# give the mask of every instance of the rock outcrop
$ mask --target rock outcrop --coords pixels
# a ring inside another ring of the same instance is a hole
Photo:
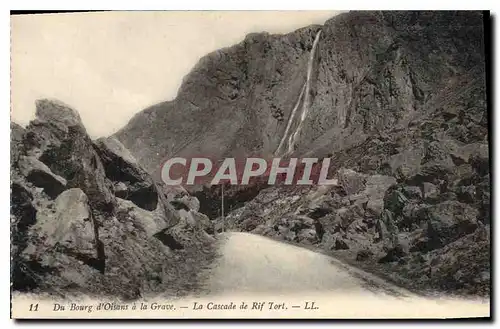
[[[376,272],[419,292],[440,292],[464,295],[488,295],[490,279],[490,233],[489,201],[479,195],[489,196],[489,175],[476,171],[469,165],[467,188],[476,191],[477,196],[470,199],[459,199],[456,193],[450,192],[459,178],[450,173],[446,182],[434,191],[434,198],[424,197],[429,186],[424,182],[398,182],[396,177],[378,174],[348,172],[355,182],[365,181],[363,187],[351,189],[358,184],[348,184],[349,179],[338,179],[342,186],[326,187],[292,187],[288,186],[270,187],[261,190],[257,197],[227,215],[224,225],[226,229],[249,232],[321,249],[367,270]],[[345,169],[340,169],[338,176],[346,175]],[[216,227],[221,228],[220,222]]]
[[[262,33],[249,34],[240,44],[216,51],[204,57],[184,79],[175,100],[157,104],[137,114],[116,136],[149,172],[157,174],[163,159],[175,156],[203,155],[213,158],[250,155],[271,156],[276,153],[307,80],[309,85],[308,106],[299,129],[295,125],[287,130],[298,132],[294,143],[295,154],[322,157],[362,143],[391,129],[404,129],[415,124],[414,119],[434,113],[447,121],[467,120],[472,129],[461,138],[463,132],[454,128],[449,132],[468,143],[465,139],[485,137],[477,127],[485,118],[481,110],[484,104],[471,102],[469,95],[476,95],[484,100],[484,61],[483,18],[481,12],[442,11],[438,12],[380,12],[373,11],[344,13],[330,19],[325,24],[306,27],[285,35]],[[391,169],[410,174],[421,156],[421,145],[416,144],[390,161]],[[402,152],[381,141],[386,150],[378,156],[390,157]],[[382,159],[374,157],[368,166],[376,166]],[[317,35],[318,41],[313,55],[313,43]],[[308,64],[312,64],[309,77]]]
[[[192,209],[177,210],[162,189],[134,159],[120,142],[112,138],[93,141],[89,138],[77,112],[58,101],[42,100],[37,102],[36,118],[25,129],[15,125],[11,129],[11,189],[12,273],[13,289],[20,291],[47,292],[64,296],[80,294],[132,299],[151,294],[181,295],[195,290],[197,272],[214,257],[211,247],[215,239],[205,231],[213,231],[205,215],[197,213],[196,201],[191,199]],[[171,236],[169,243],[162,238],[165,232]]]

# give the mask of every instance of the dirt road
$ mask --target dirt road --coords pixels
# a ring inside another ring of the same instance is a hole
[[[307,314],[314,317],[365,317],[440,317],[473,317],[489,315],[489,301],[471,300],[432,299],[418,296],[404,289],[395,286],[375,276],[349,266],[333,258],[309,250],[248,233],[226,233],[221,243],[221,256],[208,272],[205,288],[210,295],[233,299],[249,296],[260,296],[261,300],[270,299],[290,300],[287,305],[298,304],[306,300],[313,301],[320,309]]]

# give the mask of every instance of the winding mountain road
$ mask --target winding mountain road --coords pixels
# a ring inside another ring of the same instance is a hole
[[[231,232],[221,237],[220,257],[206,275],[205,289],[212,296],[221,296],[225,299],[244,296],[258,296],[263,300],[288,300],[287,305],[298,304],[308,301],[314,301],[318,309],[304,314],[304,307],[295,309],[293,314],[299,313],[306,317],[360,318],[439,317],[472,317],[489,316],[489,301],[423,298],[389,283],[375,276],[345,264],[331,257],[306,249],[252,234]],[[274,310],[269,310],[268,316],[277,316]],[[281,316],[286,316],[290,310],[285,310]]]

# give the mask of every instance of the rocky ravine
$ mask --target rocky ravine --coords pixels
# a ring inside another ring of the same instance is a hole
[[[40,99],[36,104],[36,119],[25,128],[11,123],[11,191],[12,285],[13,291],[29,291],[37,293],[49,293],[62,297],[73,294],[131,299],[149,295],[179,296],[196,290],[197,276],[202,267],[210,263],[214,255],[212,247],[214,239],[206,230],[209,226],[208,217],[198,212],[199,203],[181,190],[169,190],[152,180],[120,142],[111,137],[94,141],[89,138],[77,112],[62,103]]]
[[[392,12],[352,12],[339,15],[321,25],[310,26],[285,35],[252,34],[239,44],[208,55],[186,76],[175,100],[156,105],[137,114],[116,136],[156,179],[161,160],[167,157],[197,155],[216,157],[255,155],[268,156],[281,155],[280,142],[287,136],[293,136],[293,149],[288,155],[332,158],[332,174],[338,176],[341,186],[330,189],[318,188],[291,189],[258,185],[247,189],[236,188],[229,192],[228,206],[241,207],[230,214],[229,221],[234,230],[248,231],[344,254],[346,260],[386,275],[406,286],[462,294],[488,294],[490,281],[490,179],[488,143],[488,114],[486,106],[483,19],[481,12]],[[197,194],[203,210],[217,217],[220,196],[215,189],[205,189]],[[295,120],[297,113],[306,115]]]

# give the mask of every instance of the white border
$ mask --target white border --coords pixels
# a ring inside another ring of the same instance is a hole
[[[46,0],[42,1],[5,1],[1,2],[0,40],[2,47],[0,73],[3,111],[1,111],[0,147],[3,155],[0,171],[2,177],[1,194],[2,226],[3,242],[1,263],[3,268],[1,282],[1,305],[3,325],[7,328],[13,327],[16,323],[9,321],[10,299],[6,296],[10,296],[8,264],[10,264],[10,234],[8,197],[10,199],[8,158],[9,150],[9,129],[10,87],[10,43],[9,10],[29,10],[35,8],[42,10],[73,10],[93,8],[95,10],[208,10],[345,10],[375,9],[380,10],[391,10],[395,9],[406,10],[442,10],[446,9],[461,10],[492,10],[492,14],[498,13],[499,2],[479,0],[473,1],[437,1],[433,0],[407,1],[396,1],[380,0],[375,2],[354,0],[344,1],[290,0],[286,1],[254,0],[245,3],[236,1],[228,2],[221,0],[202,1],[186,0],[171,2],[144,0],[138,1],[116,1],[94,0],[80,1]],[[251,324],[240,323],[241,327],[256,326],[265,328],[277,325],[284,326],[293,325],[293,323],[257,323]],[[112,323],[103,323],[87,322],[79,326],[96,329]],[[187,327],[188,325],[173,323],[148,323],[151,325],[173,327]],[[347,325],[357,327],[363,324],[327,323],[321,325],[333,325],[343,327]],[[233,323],[209,323],[203,325],[214,328]],[[428,328],[437,327],[439,323],[421,323]],[[496,89],[491,92],[498,96],[498,84],[493,84]],[[498,177],[494,174],[493,186],[497,186]],[[491,134],[496,137],[493,133],[498,127],[495,121]],[[498,44],[498,35],[494,33],[494,44]],[[492,204],[498,204],[498,197],[496,193]],[[498,140],[495,139],[495,155],[498,150]],[[498,236],[498,223],[492,236]],[[26,323],[22,325],[29,328],[36,323]],[[303,327],[320,323],[301,323]],[[132,322],[133,327],[142,325],[142,323]],[[38,325],[50,326],[54,323],[43,323]],[[378,326],[387,326],[389,323],[379,323]],[[497,53],[493,52],[496,57],[489,60],[498,60]],[[494,279],[498,283],[498,270]],[[398,327],[402,323],[390,323]],[[493,254],[498,256],[498,247]],[[59,323],[65,327],[70,323]],[[492,168],[491,172],[495,173],[497,168]],[[120,326],[127,323],[113,323]],[[496,208],[492,218],[496,218]],[[478,323],[470,326],[479,326]],[[495,257],[493,264],[497,263]],[[493,66],[497,74],[497,68]]]
[[[214,0],[210,1],[196,0],[171,1],[167,2],[158,0],[124,1],[95,0],[79,1],[49,0],[41,2],[40,1],[11,1],[7,8],[18,10],[28,10],[34,8],[48,10],[87,10],[91,7],[95,10],[217,10],[369,10],[441,10],[481,10],[492,9],[497,6],[494,0],[461,1],[441,0],[402,1],[380,0],[375,2],[367,0],[337,1],[311,0],[306,1],[300,0],[290,0],[286,1],[270,0],[234,1]]]

